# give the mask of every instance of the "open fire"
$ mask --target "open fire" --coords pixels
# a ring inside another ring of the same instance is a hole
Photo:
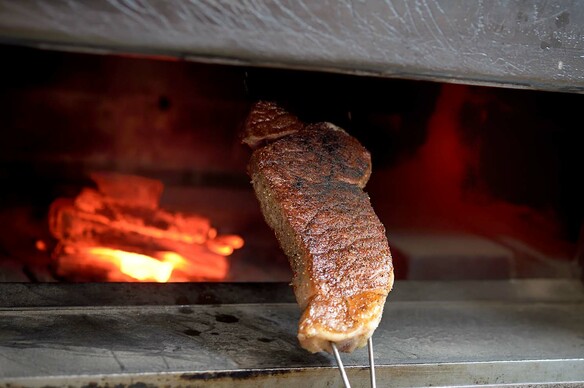
[[[239,235],[220,235],[207,218],[198,215],[167,211],[158,207],[163,188],[163,182],[136,176],[108,173],[92,173],[91,177],[97,188],[84,188],[75,199],[59,198],[53,202],[49,214],[49,229],[58,242],[52,254],[57,266],[56,271],[59,276],[79,281],[153,281],[157,282],[206,281],[218,281],[225,278],[229,269],[229,256],[245,243]],[[47,249],[42,241],[37,241],[37,250]]]

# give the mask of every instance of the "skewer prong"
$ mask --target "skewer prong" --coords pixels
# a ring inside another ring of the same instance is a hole
[[[372,388],[376,388],[376,378],[375,374],[374,355],[373,348],[372,337],[369,337],[368,342],[368,349],[370,368],[370,376],[371,386]]]
[[[350,384],[343,365],[339,352],[335,344],[331,342],[332,349],[340,371],[343,382],[346,388],[350,388]]]

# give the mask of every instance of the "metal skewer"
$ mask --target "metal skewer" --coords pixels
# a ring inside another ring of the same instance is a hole
[[[370,382],[372,388],[376,388],[376,380],[374,360],[374,356],[372,339],[373,338],[369,337],[368,342],[368,351],[370,367]],[[345,370],[338,350],[335,343],[331,342],[332,349],[339,368],[344,385],[347,388],[351,387]]]
[[[341,359],[337,348],[335,344],[331,342],[332,349],[340,371],[343,382],[346,388],[350,388],[350,384],[347,376]]]
[[[375,374],[374,357],[373,348],[372,337],[369,337],[368,342],[369,364],[370,362],[370,374],[371,386],[372,388],[376,388],[376,378]]]

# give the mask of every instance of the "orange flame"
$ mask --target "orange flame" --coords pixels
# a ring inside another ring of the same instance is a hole
[[[160,261],[152,257],[146,255],[120,250],[101,247],[93,247],[87,249],[87,253],[91,254],[97,259],[111,262],[117,265],[121,273],[125,274],[139,281],[146,281],[167,282],[170,278],[174,268],[173,263]]]
[[[229,269],[229,261],[225,256],[216,254],[203,246],[182,254],[171,251],[154,251],[151,255],[102,246],[96,246],[84,247],[68,245],[60,248],[58,256],[58,267],[61,274],[78,273],[104,273],[108,281],[166,282],[205,281],[214,281],[226,279]]]

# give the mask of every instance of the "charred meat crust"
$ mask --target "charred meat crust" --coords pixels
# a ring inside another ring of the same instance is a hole
[[[275,103],[267,101],[259,101],[252,107],[251,111],[246,120],[241,138],[242,142],[247,144],[254,149],[268,142],[298,131],[304,129],[304,124],[295,116],[285,110]]]

